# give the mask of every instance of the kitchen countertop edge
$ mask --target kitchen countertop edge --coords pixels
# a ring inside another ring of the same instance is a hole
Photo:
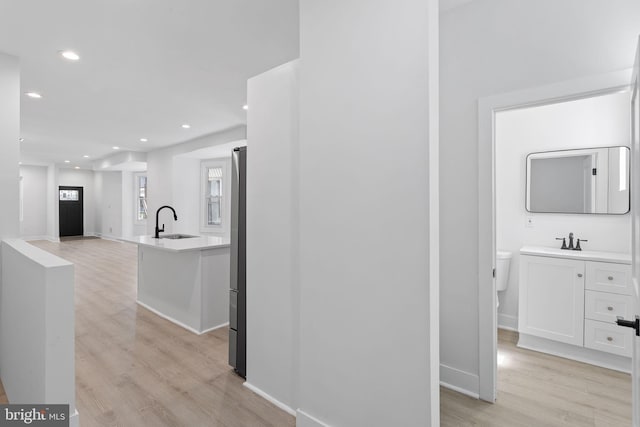
[[[225,248],[230,246],[230,239],[216,236],[199,236],[191,238],[173,240],[171,239],[157,239],[152,236],[147,235],[143,236],[139,236],[125,237],[119,240],[147,247],[173,252],[199,251],[213,249]]]

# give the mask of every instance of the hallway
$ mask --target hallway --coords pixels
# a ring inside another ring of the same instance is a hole
[[[30,243],[74,263],[75,269],[76,342],[76,400],[82,426],[259,426],[294,426],[294,418],[242,386],[243,380],[233,373],[227,362],[227,329],[223,328],[200,336],[194,334],[136,305],[137,261],[137,247],[131,244],[99,239],[84,239],[53,243],[44,240]]]

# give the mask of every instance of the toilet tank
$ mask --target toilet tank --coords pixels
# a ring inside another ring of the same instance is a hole
[[[496,258],[496,291],[503,291],[507,289],[509,277],[510,262],[512,257],[512,253],[505,251],[497,251]]]

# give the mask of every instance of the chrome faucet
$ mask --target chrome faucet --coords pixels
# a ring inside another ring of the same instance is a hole
[[[161,230],[158,226],[159,218],[159,214],[162,209],[166,208],[171,209],[172,213],[173,211],[174,220],[177,221],[177,216],[175,211],[173,207],[166,205],[165,205],[157,209],[156,215],[155,234],[154,238],[159,238],[159,233],[165,231],[165,228],[164,230],[165,225],[163,224]]]

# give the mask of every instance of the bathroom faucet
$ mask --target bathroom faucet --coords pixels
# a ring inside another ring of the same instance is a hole
[[[173,213],[174,218],[177,222],[177,216],[175,210],[171,206],[165,205],[157,209],[156,215],[155,234],[154,238],[158,239],[159,238],[159,234],[160,232],[164,232],[165,228],[164,230],[165,225],[163,224],[161,230],[158,226],[159,218],[159,214],[162,209],[166,208],[170,209]]]
[[[574,246],[574,233],[570,232],[568,237],[569,241],[569,245],[567,247],[566,238],[562,237],[560,238],[556,238],[556,240],[562,240],[562,244],[561,249],[572,250],[581,251],[582,249],[580,245],[581,242],[586,242],[589,240],[583,239],[577,239],[577,241],[575,247]]]

